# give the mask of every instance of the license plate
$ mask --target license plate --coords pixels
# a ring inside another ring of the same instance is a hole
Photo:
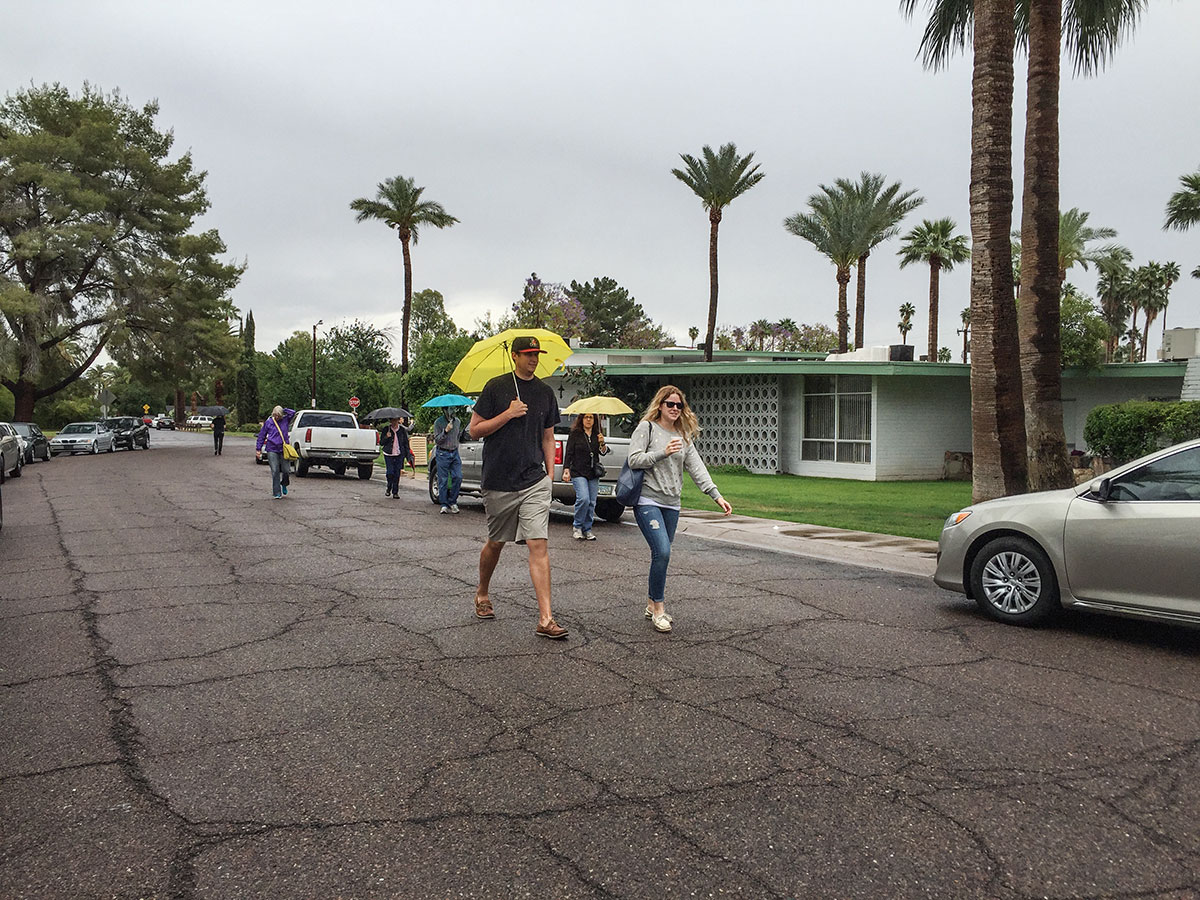
[[[337,451],[334,455],[335,458],[343,458],[348,459],[353,458],[353,453],[346,451]]]
[[[599,484],[597,487],[597,495],[611,495],[613,491],[613,486],[608,484]]]

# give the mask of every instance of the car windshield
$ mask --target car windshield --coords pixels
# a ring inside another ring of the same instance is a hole
[[[97,426],[93,424],[73,423],[64,427],[60,433],[63,434],[82,434],[95,433]]]
[[[130,429],[134,427],[134,420],[131,418],[119,418],[110,420],[105,423],[111,428],[118,429]]]

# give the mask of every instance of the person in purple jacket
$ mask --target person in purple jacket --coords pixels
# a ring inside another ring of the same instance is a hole
[[[283,455],[283,446],[289,442],[288,423],[295,414],[294,410],[276,406],[259,431],[256,441],[256,458],[261,459],[266,453],[272,476],[272,493],[275,500],[287,494],[290,477],[290,463]]]

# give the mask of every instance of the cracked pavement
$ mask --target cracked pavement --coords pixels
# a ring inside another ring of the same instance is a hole
[[[660,636],[643,617],[648,552],[636,528],[598,523],[596,543],[573,542],[568,517],[550,523],[555,616],[572,631],[566,642],[540,640],[523,547],[507,547],[492,583],[496,621],[475,620],[471,601],[484,526],[481,504],[466,498],[461,516],[441,516],[415,483],[396,502],[383,499],[381,478],[296,477],[287,499],[271,501],[267,469],[251,465],[250,442],[231,434],[219,459],[204,435],[153,435],[152,450],[53,460],[4,485],[5,526],[0,535],[0,896],[7,898],[634,898],[739,896],[757,898],[1191,898],[1200,894],[1200,635],[1190,630],[1078,615],[1036,632],[994,624],[926,578],[679,535],[666,594],[676,630]]]

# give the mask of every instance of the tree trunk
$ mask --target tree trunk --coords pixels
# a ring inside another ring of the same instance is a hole
[[[412,294],[412,272],[410,250],[410,231],[401,228],[398,233],[402,244],[404,279],[404,296],[402,314],[402,351],[401,374],[407,374],[409,367],[409,357],[408,352]]]
[[[866,288],[866,268],[869,251],[858,258],[857,269],[856,301],[855,320],[855,338],[854,347],[857,349],[863,347],[864,335],[865,300]]]
[[[1016,319],[1013,301],[1012,250],[1010,240],[1013,201],[1012,164],[1013,28],[1013,0],[975,0],[970,207],[973,252],[971,263],[971,355],[973,499],[977,502],[1027,490],[1027,470]]]
[[[14,421],[34,421],[34,408],[37,397],[36,385],[23,379],[8,385],[14,398]]]
[[[710,225],[709,266],[710,272],[710,296],[704,359],[708,362],[712,362],[716,327],[718,296],[718,232],[722,214],[720,208],[709,211]]]
[[[847,352],[848,346],[849,314],[847,300],[847,286],[850,279],[849,267],[837,269],[838,297],[838,305],[837,316],[839,348],[838,352],[843,353]]]
[[[929,362],[937,361],[937,356],[939,305],[939,285],[941,262],[937,256],[930,258],[929,316],[928,335],[928,344],[927,349]]]
[[[1037,491],[1073,486],[1074,478],[1067,454],[1061,396],[1061,281],[1059,265],[1059,105],[1062,0],[1042,0],[1029,6],[1029,63],[1027,90],[1021,266],[1021,302],[1018,309],[1021,367],[1027,439],[1029,489]]]

